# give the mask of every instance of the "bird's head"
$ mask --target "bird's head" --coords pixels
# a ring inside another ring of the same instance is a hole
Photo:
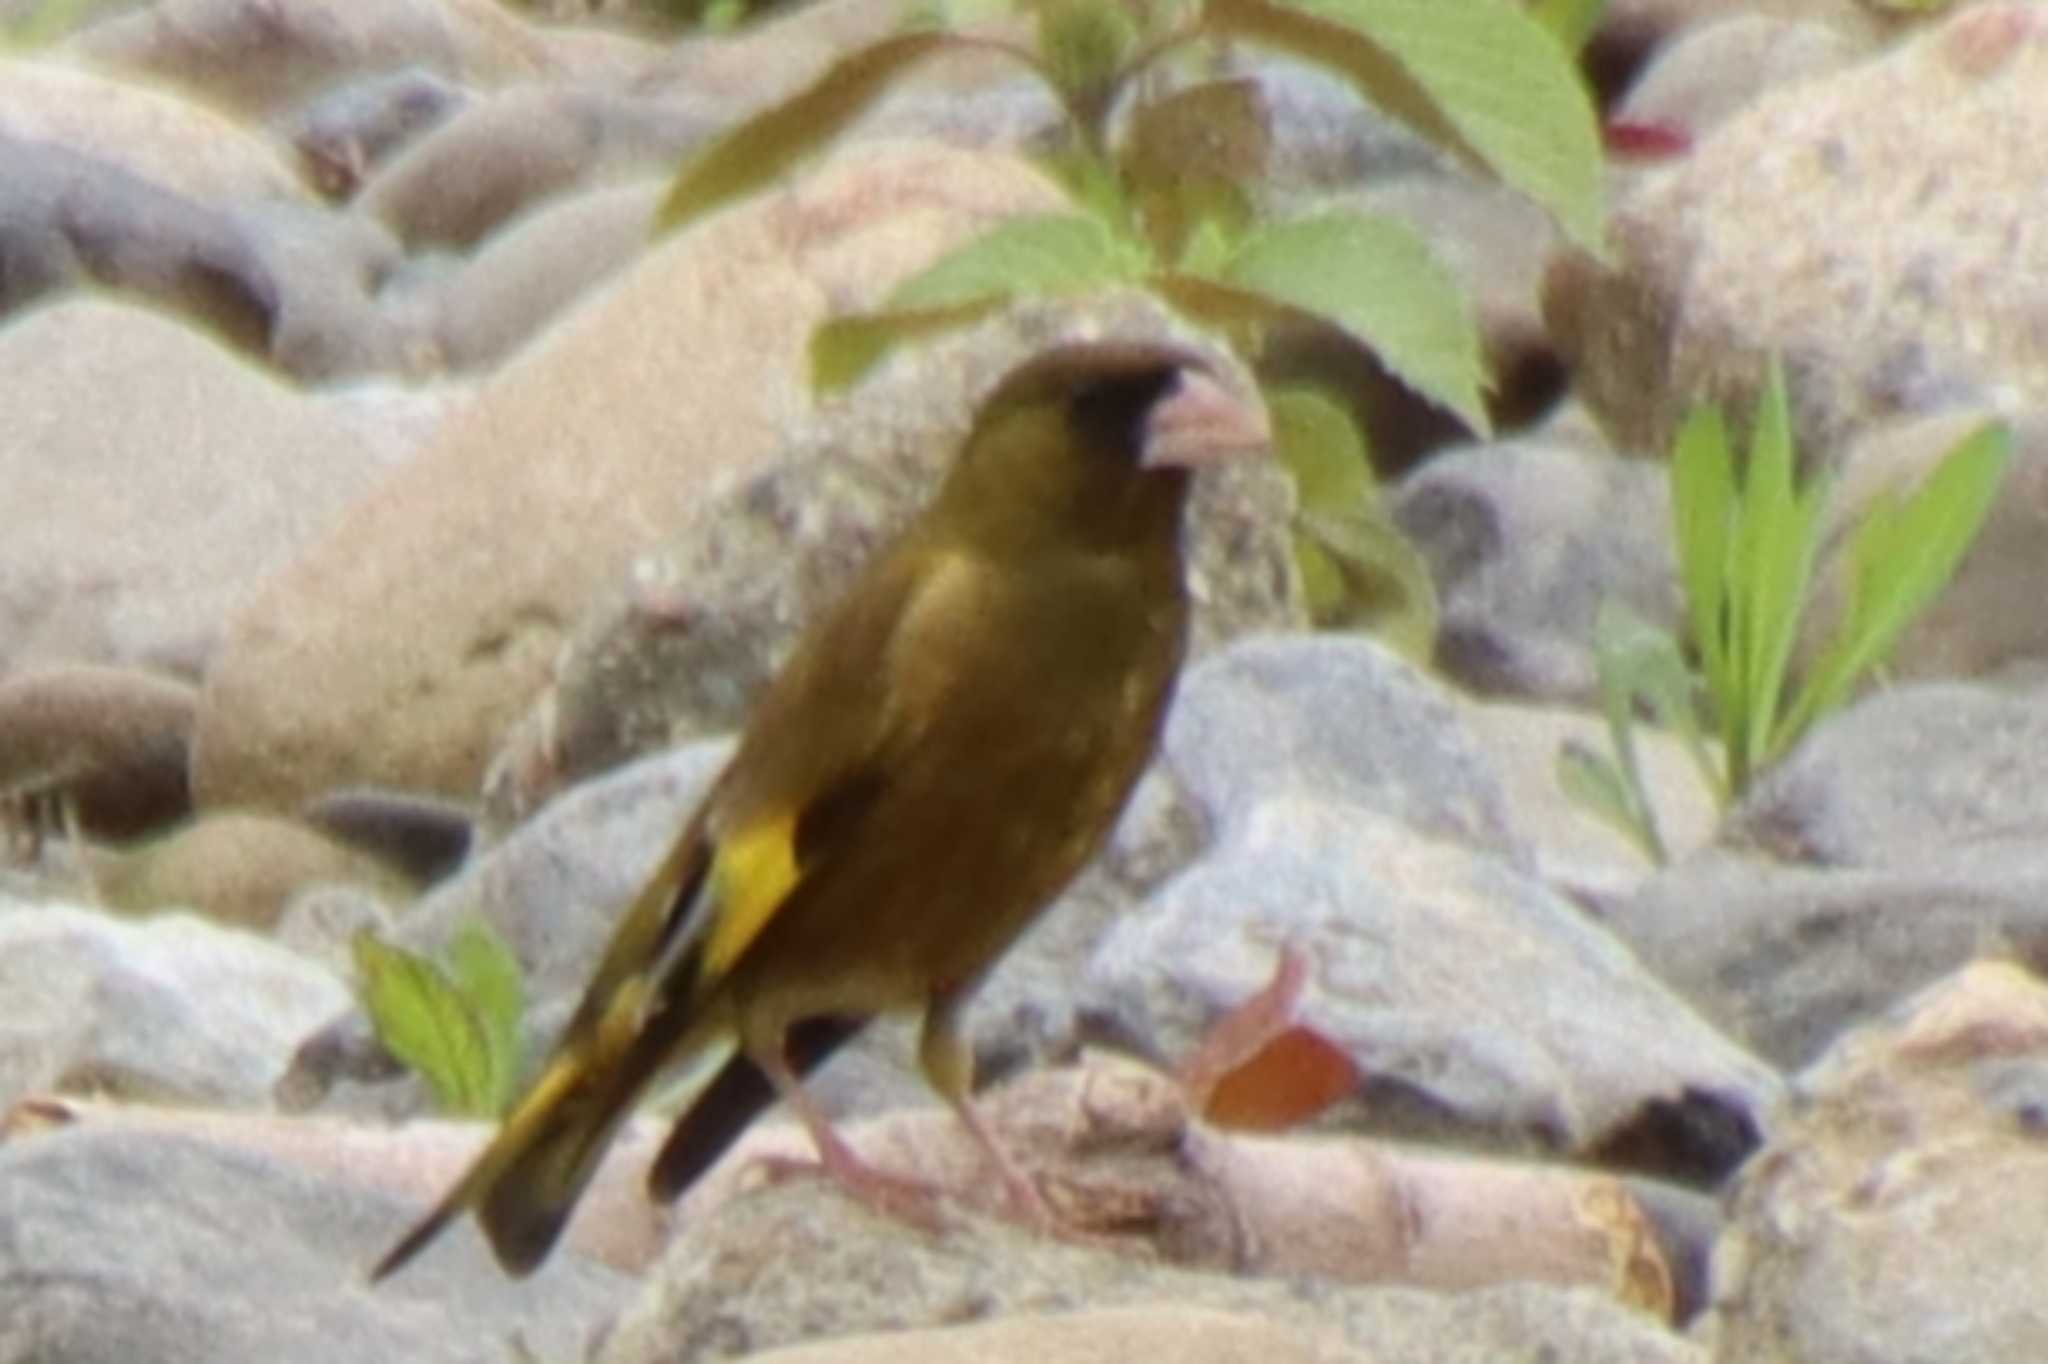
[[[1176,527],[1191,472],[1268,449],[1271,437],[1263,402],[1200,350],[1160,341],[1069,342],[1043,351],[1009,373],[982,403],[965,451],[948,484],[947,497],[976,504],[977,518],[999,519],[1013,534],[1050,530],[1092,541],[1124,542],[1165,524]]]

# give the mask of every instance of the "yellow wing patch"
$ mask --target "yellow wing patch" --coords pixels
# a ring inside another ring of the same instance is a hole
[[[715,915],[704,944],[703,970],[710,977],[722,976],[754,940],[794,888],[800,876],[795,853],[796,812],[757,821],[720,840],[710,873]]]

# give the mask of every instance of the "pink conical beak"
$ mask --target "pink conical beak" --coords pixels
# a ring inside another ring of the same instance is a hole
[[[1142,468],[1176,467],[1194,470],[1270,449],[1271,431],[1263,403],[1254,394],[1248,398],[1199,369],[1184,368],[1179,371],[1176,390],[1154,406],[1148,419]]]

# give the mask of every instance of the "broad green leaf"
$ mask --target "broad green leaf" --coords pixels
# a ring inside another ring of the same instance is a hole
[[[1438,619],[1437,600],[1427,564],[1379,504],[1363,503],[1346,510],[1304,511],[1297,516],[1297,557],[1305,544],[1317,553],[1334,583],[1334,594],[1316,610],[1317,623],[1327,628],[1369,630],[1382,641],[1416,663],[1426,663],[1434,651]]]
[[[460,929],[449,946],[449,965],[453,982],[473,1007],[487,1045],[489,1064],[485,1096],[491,1113],[502,1113],[510,1100],[519,1077],[522,1039],[521,1026],[525,1008],[523,976],[516,956],[486,920],[477,919]]]
[[[1258,293],[1337,326],[1371,348],[1389,370],[1424,397],[1452,411],[1481,435],[1491,428],[1479,391],[1484,376],[1479,334],[1463,290],[1412,228],[1395,218],[1339,211],[1267,226],[1250,235],[1223,271],[1222,283]]]
[[[1052,84],[1080,110],[1093,110],[1103,106],[1136,42],[1139,33],[1130,10],[1121,0],[1037,0],[1037,49],[1042,67]]]
[[[353,945],[363,1004],[380,1041],[398,1059],[421,1075],[442,1111],[469,1116],[490,1116],[488,1086],[491,1047],[473,1008],[447,974],[426,958],[381,941],[367,930],[356,935]]]
[[[1607,0],[1539,0],[1531,9],[1531,16],[1552,34],[1566,53],[1576,55],[1581,51],[1598,27],[1607,9]]]
[[[1736,512],[1736,488],[1733,452],[1721,413],[1715,406],[1703,404],[1694,408],[1677,437],[1670,461],[1671,498],[1680,574],[1693,636],[1711,692],[1718,698],[1731,690],[1733,669],[1726,626],[1727,595]]]
[[[1334,401],[1311,388],[1293,387],[1266,391],[1265,398],[1272,428],[1274,448],[1295,480],[1299,506],[1310,511],[1335,511],[1376,500],[1376,488],[1366,446],[1350,415]]]
[[[1208,0],[1205,23],[1218,32],[1274,46],[1348,78],[1385,112],[1533,198],[1553,214],[1571,237],[1594,253],[1603,251],[1602,155],[1597,120],[1589,94],[1567,54],[1542,25],[1505,0]]]
[[[1085,144],[1071,143],[1061,148],[1032,159],[1063,188],[1075,205],[1097,219],[1116,238],[1135,241],[1138,237],[1133,212],[1118,170]]]
[[[1993,423],[1977,430],[1949,452],[1915,492],[1902,500],[1892,493],[1879,498],[1855,533],[1848,550],[1850,601],[1783,728],[1777,752],[1788,750],[1814,721],[1843,704],[1861,677],[1888,657],[1901,635],[1947,585],[1984,523],[2010,460],[2012,438],[2008,428]]]
[[[1324,629],[1369,629],[1391,647],[1421,664],[1433,653],[1437,626],[1437,601],[1426,561],[1392,521],[1379,499],[1365,442],[1347,411],[1312,388],[1296,387],[1266,393],[1275,449],[1296,481],[1298,506],[1295,550],[1312,619]]]
[[[894,310],[947,308],[994,299],[1057,295],[1133,282],[1142,278],[1149,263],[1141,248],[1121,239],[1094,216],[1034,215],[1008,219],[981,236],[957,248],[895,288],[886,305]]]
[[[1159,271],[1148,280],[1149,287],[1175,309],[1198,324],[1228,338],[1232,347],[1242,355],[1256,354],[1264,330],[1277,323],[1316,325],[1322,321],[1304,310],[1255,291],[1227,284],[1216,274],[1194,274],[1175,269]]]
[[[1194,275],[1213,274],[1224,269],[1241,240],[1225,229],[1216,218],[1210,217],[1199,222],[1181,254],[1177,267],[1180,272]]]
[[[1038,69],[1030,55],[991,40],[944,32],[920,31],[895,34],[841,56],[814,84],[736,126],[689,160],[676,178],[656,217],[655,235],[664,235],[776,180],[840,135],[887,90],[896,76],[911,65],[939,52],[970,50],[1006,52],[1029,70]]]
[[[1668,859],[1657,831],[1644,821],[1644,812],[1638,808],[1625,781],[1613,763],[1576,740],[1567,740],[1557,753],[1555,777],[1568,799],[1582,810],[1598,818],[1628,838],[1651,860],[1660,864]]]
[[[813,384],[827,392],[854,383],[901,342],[968,324],[1011,299],[1073,293],[1140,280],[1148,263],[1142,248],[1120,239],[1095,216],[1040,215],[1012,218],[950,252],[897,287],[877,313],[833,320],[814,333],[811,346]]]

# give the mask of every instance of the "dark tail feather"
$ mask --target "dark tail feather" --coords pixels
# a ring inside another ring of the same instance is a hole
[[[660,1201],[672,1201],[692,1185],[719,1160],[758,1115],[778,1099],[770,1082],[743,1051],[735,1051],[677,1120],[650,1169],[647,1183],[651,1195]],[[785,1044],[792,1068],[801,1077],[811,1072],[865,1026],[867,1019],[822,1017],[800,1021],[787,1032]]]

